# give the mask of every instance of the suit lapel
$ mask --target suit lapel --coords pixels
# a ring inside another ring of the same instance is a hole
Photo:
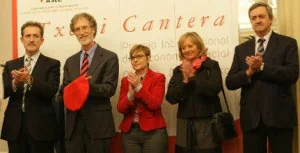
[[[246,48],[247,48],[244,52],[246,53],[243,55],[250,56],[255,55],[256,51],[255,50],[255,38],[251,38],[253,39],[249,40],[249,43],[246,44]]]
[[[266,48],[265,53],[263,56],[264,57],[264,61],[269,61],[276,50],[276,49],[278,45],[278,41],[276,35],[277,37],[276,33],[273,32],[268,43]]]
[[[16,64],[16,68],[17,70],[25,67],[24,64],[24,56],[23,56],[17,60]],[[24,90],[24,86],[20,86],[20,91],[23,91]]]
[[[145,77],[142,82],[143,87],[144,86],[148,85],[151,81],[147,81],[150,79],[151,79],[154,72],[150,69],[147,70],[149,71],[147,71],[145,76],[143,77]],[[147,85],[147,83],[148,83],[148,84]]]
[[[76,77],[80,75],[80,68],[81,70],[80,65],[80,59],[81,51],[79,51],[74,57],[74,59],[69,62],[71,62],[70,67],[71,65],[70,70],[71,74],[72,73],[71,75]]]
[[[43,65],[45,65],[46,61],[45,62],[46,58],[43,56],[45,55],[40,54],[39,58],[38,58],[37,62],[36,62],[31,74],[33,77],[37,77],[38,73],[42,71],[40,70],[43,69]]]
[[[18,59],[16,65],[18,69],[25,67],[24,66],[24,56],[22,56],[22,57]]]
[[[93,72],[96,70],[99,65],[100,61],[101,63],[101,59],[103,55],[103,53],[102,48],[98,45],[96,49],[93,57],[92,62],[89,68],[88,72],[88,76],[92,76]]]

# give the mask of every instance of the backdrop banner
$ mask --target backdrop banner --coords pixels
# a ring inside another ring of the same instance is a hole
[[[132,71],[131,65],[129,59],[129,50],[135,44],[142,44],[148,46],[151,50],[151,59],[150,68],[165,74],[167,84],[171,76],[173,68],[180,63],[178,55],[177,41],[181,34],[190,31],[195,31],[203,38],[208,50],[208,56],[218,61],[222,71],[223,80],[224,80],[230,68],[234,53],[234,48],[238,43],[238,0],[191,0],[187,1],[177,0],[142,0],[138,1],[134,0],[63,0],[12,0],[13,6],[13,38],[14,58],[25,55],[23,46],[19,40],[20,36],[20,29],[23,23],[30,20],[41,22],[45,29],[45,41],[41,48],[41,52],[46,55],[60,60],[63,67],[66,58],[80,50],[80,45],[69,27],[71,18],[77,13],[84,12],[90,13],[96,18],[98,25],[97,35],[95,41],[105,48],[112,50],[118,54],[120,66],[120,72],[119,81],[126,75],[128,71]],[[169,136],[176,136],[176,118],[177,106],[170,105],[165,100],[162,106],[162,110],[167,123],[167,128]],[[239,91],[230,91],[225,90],[228,100],[230,109],[238,125],[239,113]],[[116,129],[117,129],[123,117],[116,109],[116,105],[119,94],[120,81],[115,95],[112,99],[113,112],[115,121]],[[221,94],[222,105],[225,106]],[[235,153],[231,149],[231,153]]]

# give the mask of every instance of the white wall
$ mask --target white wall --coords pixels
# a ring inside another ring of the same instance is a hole
[[[6,61],[11,59],[12,57],[12,41],[11,43],[12,37],[12,22],[11,15],[12,17],[11,1],[9,0],[1,0],[0,3],[0,31],[1,35],[0,40],[0,64],[4,64],[5,62]],[[1,101],[0,104],[0,131],[1,131],[3,119],[4,111],[6,107],[7,103],[7,101]],[[7,149],[7,144],[5,141],[1,140],[0,141],[0,153],[4,153],[8,152]],[[1,73],[2,75],[2,71],[1,69]]]

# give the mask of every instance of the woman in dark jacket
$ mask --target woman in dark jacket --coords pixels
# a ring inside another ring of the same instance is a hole
[[[181,36],[178,42],[179,54],[182,63],[174,69],[173,74],[170,80],[166,97],[167,101],[172,104],[178,104],[177,121],[176,153],[221,153],[222,151],[220,142],[214,141],[212,133],[210,121],[213,114],[221,111],[220,101],[218,95],[222,87],[222,80],[220,68],[218,62],[215,61],[206,56],[207,51],[201,38],[196,32],[188,32]]]

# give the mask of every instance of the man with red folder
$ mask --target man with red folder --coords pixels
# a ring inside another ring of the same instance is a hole
[[[65,139],[66,151],[69,153],[109,153],[110,147],[111,139],[115,133],[115,127],[111,109],[110,99],[115,93],[117,87],[119,70],[118,59],[116,53],[103,48],[94,41],[97,31],[97,24],[94,18],[89,13],[81,13],[74,16],[71,21],[70,27],[72,31],[81,45],[80,51],[68,58],[64,66],[64,74],[62,87],[64,94],[64,103],[67,109],[66,112],[66,120]]]

